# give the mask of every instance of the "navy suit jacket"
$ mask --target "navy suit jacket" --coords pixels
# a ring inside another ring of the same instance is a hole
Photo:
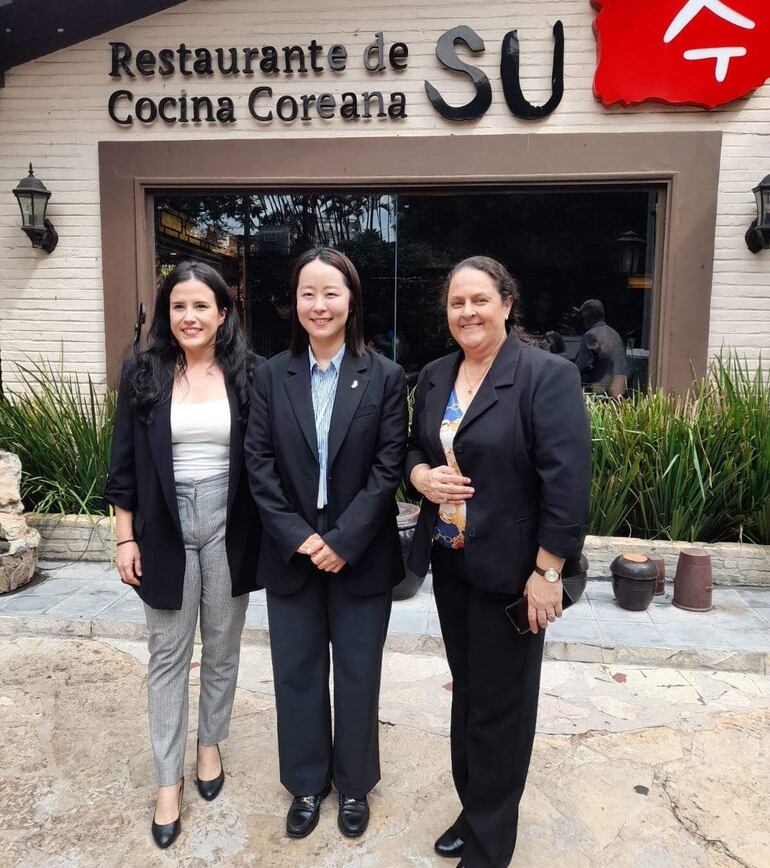
[[[370,596],[388,591],[403,578],[404,570],[397,526],[396,493],[403,473],[408,422],[404,369],[382,356],[367,350],[359,358],[347,351],[343,357],[330,424],[328,447],[326,529],[322,538],[347,563],[337,576],[353,596]],[[308,354],[292,355],[288,351],[272,358],[255,373],[249,421],[245,442],[246,463],[252,490],[260,511],[263,529],[257,580],[273,593],[286,596],[297,592],[316,571],[308,556],[297,554],[298,547],[317,530],[319,467]]]
[[[480,589],[519,595],[534,568],[538,546],[567,559],[579,557],[587,527],[590,487],[590,431],[577,368],[572,363],[540,349],[525,345],[512,330],[467,410],[454,439],[454,453],[462,473],[470,479],[476,493],[466,502],[465,567],[469,581]],[[405,471],[407,480],[415,466],[424,463],[434,467],[447,464],[439,437],[442,418],[463,356],[459,351],[431,362],[421,370],[417,385],[411,434]],[[438,506],[424,499],[408,560],[409,569],[422,576],[428,570]],[[565,576],[579,571],[576,567],[565,566]]]

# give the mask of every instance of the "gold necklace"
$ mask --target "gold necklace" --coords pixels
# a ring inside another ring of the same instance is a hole
[[[467,370],[467,364],[465,360],[462,363],[463,372],[467,385],[467,394],[471,397],[478,388],[490,369],[495,360],[497,355],[505,340],[505,337],[495,350],[494,354],[482,373],[481,377],[477,380],[475,384],[471,383]]]

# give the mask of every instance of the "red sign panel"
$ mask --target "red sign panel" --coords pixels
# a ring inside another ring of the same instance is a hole
[[[629,105],[657,99],[672,104],[689,104],[713,108],[746,95],[764,83],[770,75],[770,3],[766,0],[590,0],[599,11],[593,26],[597,38],[598,62],[594,82],[594,94],[606,106],[618,103]]]

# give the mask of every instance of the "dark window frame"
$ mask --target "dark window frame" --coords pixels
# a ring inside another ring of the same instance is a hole
[[[661,185],[639,184],[634,185],[616,184],[609,185],[583,184],[563,185],[457,185],[450,187],[384,188],[380,186],[365,189],[367,194],[395,200],[397,205],[400,198],[416,199],[422,197],[434,200],[444,197],[454,197],[470,195],[469,199],[491,195],[521,195],[527,197],[539,197],[550,194],[561,196],[572,194],[587,196],[607,194],[616,195],[644,195],[653,194],[657,197],[652,238],[656,240],[662,229],[661,225],[665,211],[661,204],[666,191]],[[176,196],[196,199],[208,196],[217,197],[245,198],[251,194],[258,196],[263,195],[263,190],[254,188],[230,190],[217,189],[213,190],[171,188],[164,190],[149,190],[148,195],[152,196],[157,228],[157,200]],[[323,188],[284,190],[270,190],[270,195],[285,197],[308,195],[326,196],[330,195],[355,196],[357,191],[341,187],[333,189]],[[653,334],[652,312],[657,286],[656,282],[657,272],[656,267],[650,275],[651,291],[649,310],[650,321],[640,323],[645,334]],[[269,354],[257,338],[258,326],[252,334],[258,353]],[[206,253],[185,246],[185,254],[206,259]],[[391,309],[395,318],[400,305],[400,298],[394,296]],[[403,240],[399,235],[394,252],[397,257]],[[164,242],[166,246],[173,247],[175,242],[167,238]],[[394,321],[393,327],[398,333],[402,325]],[[522,299],[526,299],[527,293],[525,283]],[[401,272],[401,263],[397,262],[397,274]],[[654,263],[655,252],[653,248],[651,258]],[[439,302],[437,290],[434,301]],[[648,361],[645,361],[643,369],[647,369]],[[521,276],[514,268],[515,277]],[[472,251],[466,250],[467,255],[472,255]],[[425,363],[433,356],[424,358]],[[610,324],[618,325],[611,319]],[[403,364],[403,360],[395,358]]]
[[[694,374],[703,375],[707,362],[714,245],[722,134],[718,131],[656,133],[500,135],[393,137],[136,142],[100,142],[99,148],[106,353],[108,382],[116,382],[121,359],[129,351],[138,304],[142,301],[151,309],[154,292],[154,234],[153,195],[160,191],[237,191],[378,190],[418,191],[465,188],[564,188],[572,186],[661,186],[665,192],[656,234],[656,268],[650,363],[651,384],[678,391],[688,386]]]

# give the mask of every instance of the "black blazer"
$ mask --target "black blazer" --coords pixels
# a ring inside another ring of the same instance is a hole
[[[397,508],[395,497],[403,472],[408,422],[404,369],[382,356],[367,350],[359,358],[346,351],[341,366],[329,430],[327,497],[325,542],[347,562],[338,575],[353,596],[369,596],[388,591],[403,578],[404,572],[397,526]],[[295,356],[286,351],[272,358],[256,372],[245,444],[246,462],[251,488],[261,514],[263,531],[257,580],[274,594],[287,595],[298,592],[315,569],[309,557],[295,551],[316,530],[319,469],[308,352]]]
[[[454,452],[462,473],[471,479],[476,494],[466,502],[465,567],[469,581],[480,589],[520,595],[534,567],[538,545],[563,558],[579,557],[586,531],[590,488],[590,431],[577,368],[570,362],[537,348],[526,345],[511,331],[464,417],[454,440]],[[444,411],[463,356],[459,351],[429,363],[419,375],[406,468],[407,481],[415,466],[424,462],[435,468],[447,463],[438,435]],[[420,576],[427,573],[438,506],[424,499],[408,560],[409,567]]]
[[[140,586],[134,588],[146,604],[157,609],[181,609],[185,563],[185,552],[175,490],[170,421],[171,399],[157,405],[151,422],[145,423],[137,417],[130,403],[130,361],[123,365],[112,440],[110,469],[104,496],[110,503],[133,512],[133,534],[139,545],[143,572]],[[244,426],[237,395],[231,384],[226,383],[231,415],[229,480],[226,537],[226,547],[234,597],[259,588],[256,578],[260,534],[259,515],[249,489],[243,459]],[[257,365],[266,361],[261,357],[257,357]]]

